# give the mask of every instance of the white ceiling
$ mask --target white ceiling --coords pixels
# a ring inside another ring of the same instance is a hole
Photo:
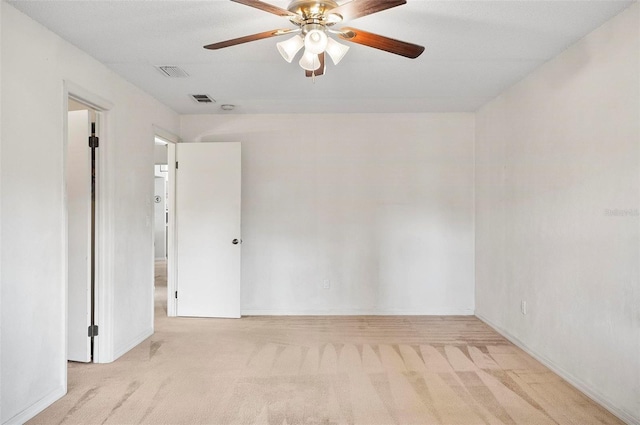
[[[312,82],[297,64],[284,62],[274,44],[289,37],[271,38],[215,51],[205,50],[203,45],[273,29],[294,27],[286,19],[227,0],[189,1],[31,1],[21,0],[8,2],[99,60],[131,82],[181,114],[229,113],[220,110],[220,105],[226,103],[238,105],[232,113],[397,112],[457,112],[474,111],[539,66],[630,5],[632,1],[560,1],[556,0],[478,1],[454,1],[409,0],[405,5],[345,23],[357,28],[425,46],[423,55],[413,60],[354,44],[338,67],[328,62],[326,74]],[[179,66],[189,74],[189,78],[169,79],[154,68],[158,64]],[[208,94],[218,102],[212,105],[196,104],[188,94]],[[286,8],[289,1],[271,0],[272,4]]]

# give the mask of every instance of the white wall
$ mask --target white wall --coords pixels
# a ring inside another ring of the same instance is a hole
[[[242,310],[244,314],[474,314],[473,241],[473,166],[474,114],[375,114],[370,115],[243,115],[181,116],[181,138],[185,141],[238,141],[242,143]],[[326,279],[331,288],[323,288]]]
[[[113,212],[110,223],[115,234],[111,293],[116,320],[112,323],[101,323],[113,337],[113,356],[117,356],[141,338],[152,333],[153,246],[152,237],[153,150],[154,124],[177,134],[177,115],[119,77],[86,54],[59,38],[6,3],[2,1],[1,40],[2,151],[1,166],[2,198],[1,212],[2,348],[1,353],[2,423],[21,423],[63,394],[66,388],[65,321],[65,231],[64,224],[63,127],[64,117],[63,80],[68,80],[114,104],[108,116],[108,137],[102,144],[103,153],[108,152],[112,172],[108,184],[108,210]]]
[[[640,423],[640,346],[639,211],[640,207],[639,160],[640,130],[639,6],[635,5],[604,25],[480,110],[476,118],[476,308],[477,314],[550,364],[567,378],[630,422]],[[522,315],[520,310],[522,300],[528,302],[528,314]]]

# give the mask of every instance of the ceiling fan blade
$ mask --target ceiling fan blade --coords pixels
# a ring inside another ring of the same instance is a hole
[[[337,35],[343,40],[359,44],[378,49],[413,59],[418,57],[426,49],[422,46],[394,39],[353,28],[346,27],[340,29]]]
[[[408,3],[406,0],[353,0],[326,12],[329,15],[338,15],[342,16],[343,20],[351,20],[375,13]]]
[[[301,30],[297,29],[281,29],[268,31],[251,35],[233,39],[211,44],[204,46],[205,50],[206,49],[214,50],[232,46],[249,42],[282,35],[298,32]]]
[[[231,0],[231,1],[255,8],[280,16],[290,18],[295,18],[296,20],[300,20],[300,16],[290,11],[281,8],[277,6],[272,5],[259,0]]]
[[[320,64],[319,68],[313,71],[311,71],[305,70],[305,76],[308,77],[320,76],[323,75],[326,69],[325,58],[325,54],[324,52],[320,54],[319,53],[318,57]]]

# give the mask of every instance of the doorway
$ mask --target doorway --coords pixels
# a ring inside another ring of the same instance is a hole
[[[67,323],[67,360],[78,362],[89,363],[94,361],[95,338],[98,334],[95,303],[96,295],[96,211],[99,139],[97,136],[100,123],[98,111],[91,107],[69,96],[68,102],[65,176],[67,204]]]
[[[169,197],[168,190],[169,186],[168,157],[168,142],[160,137],[156,136],[154,142],[154,246],[154,316],[168,316],[167,303],[167,265],[169,213]]]
[[[164,260],[154,260],[154,296],[152,301],[154,306],[154,316],[163,315],[161,316],[175,317],[175,298],[166,294],[174,294],[176,266],[175,253],[175,216],[174,212],[175,204],[175,158],[176,146],[180,141],[177,136],[159,127],[154,126],[154,177],[160,177],[164,179],[164,183],[160,182],[158,186],[165,184],[165,198],[158,203],[165,203],[162,207],[154,203],[154,256],[162,258],[161,249],[156,251],[157,244],[162,243],[156,239],[158,234],[166,240]],[[164,223],[164,235],[161,234],[162,228],[160,223]],[[160,211],[164,208],[165,214],[161,217]],[[154,202],[159,199],[154,195]],[[159,180],[154,178],[155,182]]]

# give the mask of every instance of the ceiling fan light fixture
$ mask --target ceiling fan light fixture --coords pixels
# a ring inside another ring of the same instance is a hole
[[[324,52],[327,46],[328,42],[328,38],[326,34],[323,30],[317,29],[311,29],[306,35],[304,41],[305,51],[312,53],[316,55],[320,54]]]
[[[328,36],[327,48],[326,46],[326,52],[331,58],[334,64],[337,65],[347,53],[350,47],[339,43]]]
[[[305,48],[305,52],[301,59],[300,58],[299,64],[302,68],[308,71],[314,71],[320,68],[321,64],[317,54],[315,54],[306,49]]]
[[[334,64],[340,63],[350,48],[329,37],[332,33],[341,40],[373,48],[412,59],[418,58],[426,48],[418,45],[349,27],[333,29],[334,25],[346,20],[359,18],[406,4],[408,0],[291,0],[287,9],[268,3],[270,0],[230,0],[288,19],[297,28],[276,29],[210,44],[203,46],[209,50],[215,50],[268,38],[290,34],[295,36],[288,40],[276,44],[278,51],[287,62],[291,63],[304,45],[305,51],[298,63],[305,71],[305,77],[312,77],[324,75],[326,70],[326,56],[329,55]]]
[[[278,50],[281,55],[287,62],[291,63],[295,56],[298,52],[304,45],[304,39],[299,35],[295,35],[295,36],[285,41],[276,44]]]

